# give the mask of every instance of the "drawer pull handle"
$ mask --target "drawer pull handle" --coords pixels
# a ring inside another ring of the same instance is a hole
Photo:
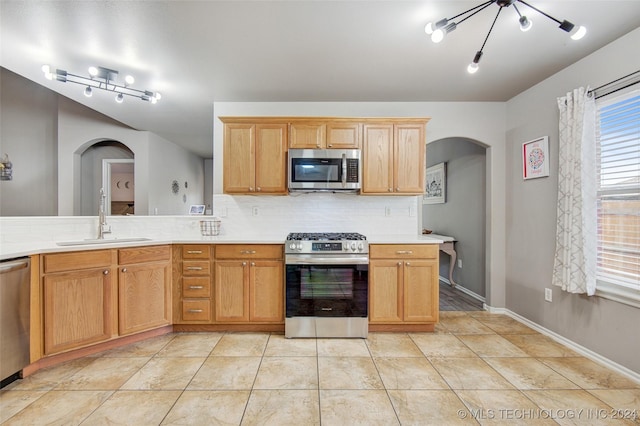
[[[203,286],[196,285],[192,285],[188,288],[193,289],[202,289],[205,287]]]
[[[188,270],[192,270],[196,271],[203,270],[203,268],[201,267],[191,266],[193,267],[189,267],[185,268]]]
[[[189,313],[201,313],[204,311],[201,309],[189,309]]]
[[[241,250],[241,254],[254,254],[257,252],[254,250]]]
[[[400,250],[395,252],[397,253],[395,254],[410,254],[414,253],[410,250]]]
[[[204,252],[201,250],[188,250],[187,253],[190,254],[201,254]]]

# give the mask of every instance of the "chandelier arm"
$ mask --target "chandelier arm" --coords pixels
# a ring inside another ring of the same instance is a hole
[[[450,21],[466,14],[477,9],[481,8],[483,9],[478,10],[469,16],[461,20],[459,23],[469,18],[469,17],[474,15],[485,8],[489,5],[496,2],[496,0],[488,0],[486,2],[471,8],[452,17],[447,19],[447,21]]]
[[[469,15],[462,19],[458,22],[455,24],[459,24],[465,21],[488,7],[492,4],[497,0],[491,0],[477,7],[483,6],[485,6],[477,10],[473,13]],[[461,14],[457,16],[461,16],[463,14]],[[468,12],[463,12],[465,13],[469,12],[467,11]],[[450,18],[453,19],[455,18]]]
[[[522,0],[515,0],[518,2],[522,3],[541,14],[552,20],[561,25],[563,24],[561,21],[548,14],[541,10],[537,8]]]
[[[483,51],[486,44],[490,35],[499,16],[503,8],[501,7],[500,7],[493,22],[485,39],[480,50],[481,53]]]

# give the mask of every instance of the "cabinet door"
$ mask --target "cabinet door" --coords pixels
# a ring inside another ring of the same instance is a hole
[[[439,302],[438,297],[438,262],[433,260],[412,260],[404,262],[404,321],[411,322],[438,322],[438,317]]]
[[[134,264],[120,267],[118,276],[119,280],[119,330],[121,335],[126,335],[170,324],[170,282],[171,266],[169,262],[150,262],[152,263]]]
[[[290,126],[289,148],[316,149],[325,148],[326,144],[326,125],[318,123],[292,123]]]
[[[381,260],[371,260],[369,266],[369,323],[403,322],[403,290],[402,286],[403,278],[403,262],[396,260]]]
[[[393,125],[381,124],[367,124],[363,126],[363,172],[362,193],[393,193]]]
[[[426,156],[425,155],[425,144],[424,125],[402,124],[397,124],[394,129],[394,137],[395,141],[394,150],[394,161],[395,165],[394,180],[394,190],[396,193],[417,194],[422,194],[424,190]]]
[[[284,308],[283,304],[284,294],[284,267],[282,261],[261,260],[263,261],[251,261],[250,266],[250,287],[249,291],[250,299],[250,321],[261,322],[283,322],[284,318]]]
[[[254,164],[255,152],[255,125],[251,124],[225,124],[225,130],[223,160],[223,187],[225,193],[246,193],[253,192],[255,183],[255,168]]]
[[[110,268],[101,268],[88,270],[45,275],[43,281],[44,315],[44,353],[48,355],[80,347],[110,339],[113,333],[112,324],[112,317],[113,305],[111,272]]]
[[[361,132],[362,127],[360,123],[334,122],[329,122],[326,127],[327,130],[326,143],[327,148],[332,149],[356,149],[360,148],[362,139]]]
[[[228,322],[249,321],[249,265],[247,261],[237,260],[230,260],[228,261],[216,261],[215,272],[215,319],[219,322]]]
[[[286,193],[287,189],[287,176],[286,172],[287,150],[287,124],[265,124],[263,125],[256,125],[255,168],[255,191],[259,193],[282,194]]]

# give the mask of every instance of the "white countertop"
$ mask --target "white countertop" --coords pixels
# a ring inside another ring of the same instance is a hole
[[[152,239],[141,241],[120,241],[116,239],[104,239],[105,243],[69,245],[61,246],[52,241],[28,241],[17,243],[3,243],[0,247],[0,260],[32,255],[40,254],[86,250],[92,250],[146,246],[166,244],[285,244],[286,235],[276,234],[271,235],[263,234],[256,236],[236,236],[224,235],[207,237],[177,238],[168,239],[164,238]],[[441,244],[443,240],[441,236],[429,235],[422,235],[400,234],[398,235],[372,235],[367,237],[368,244]]]

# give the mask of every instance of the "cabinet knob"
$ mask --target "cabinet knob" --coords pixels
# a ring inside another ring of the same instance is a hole
[[[388,188],[388,192],[393,192],[393,189],[392,188]]]
[[[328,146],[330,149],[333,145],[332,144],[328,144]]]
[[[123,272],[127,272],[127,268],[123,268],[122,271]]]
[[[408,262],[407,261],[406,266],[410,266],[410,262]]]
[[[400,189],[398,186],[396,189],[396,192],[399,192],[400,190]]]
[[[251,262],[251,266],[255,266],[255,262]]]
[[[397,265],[398,266],[402,266],[402,262],[398,262]]]
[[[261,191],[261,187],[257,187],[257,191],[260,192]]]
[[[104,270],[103,273],[104,275],[108,275],[109,274],[109,270]]]
[[[246,266],[247,264],[247,262],[242,262],[242,266]]]
[[[249,191],[252,192],[254,191],[253,187],[249,187]]]

